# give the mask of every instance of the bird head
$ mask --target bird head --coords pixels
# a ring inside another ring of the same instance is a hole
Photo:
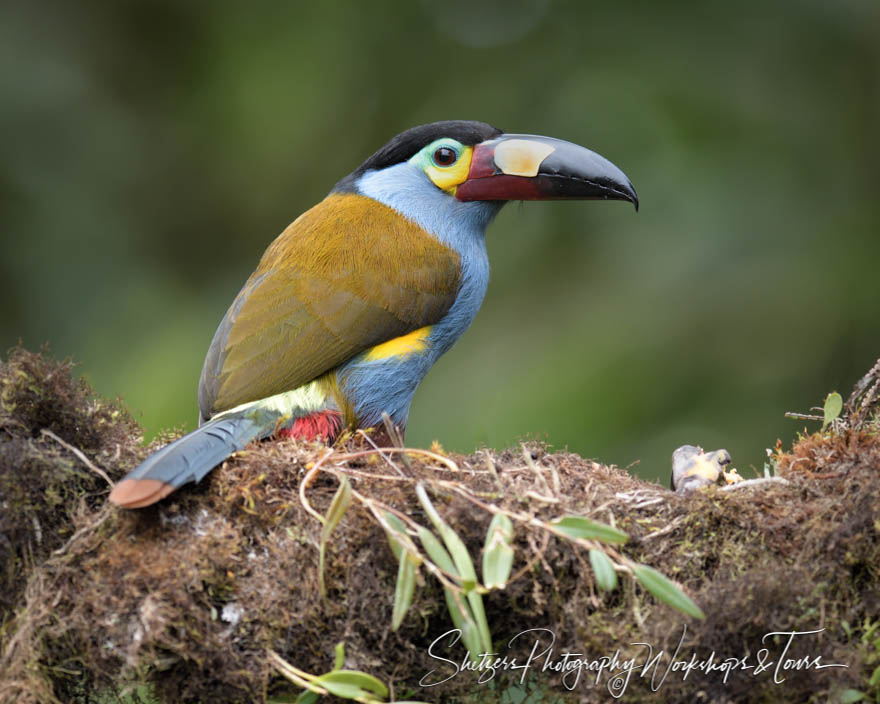
[[[355,190],[368,179],[381,178],[383,188],[391,185],[388,175],[380,175],[382,171],[393,170],[394,180],[401,186],[417,172],[421,177],[419,185],[432,187],[459,202],[491,202],[497,205],[512,200],[601,199],[627,200],[638,209],[638,200],[635,190],[626,175],[610,161],[590,150],[575,144],[554,138],[523,134],[507,134],[485,123],[470,121],[442,121],[412,128],[395,137],[364,162],[356,171],[337,185],[335,190]]]

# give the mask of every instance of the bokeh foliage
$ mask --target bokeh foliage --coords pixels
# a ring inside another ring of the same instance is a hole
[[[737,466],[762,465],[765,447],[801,427],[781,414],[819,404],[829,389],[847,390],[880,354],[880,198],[880,41],[880,5],[875,0],[746,2],[583,3],[574,1],[245,3],[203,2],[30,3],[18,0],[0,6],[0,223],[0,346],[51,344],[55,355],[72,355],[100,394],[122,396],[151,435],[163,427],[195,424],[195,388],[205,349],[226,307],[272,238],[392,135],[417,123],[450,118],[484,119],[510,131],[546,134],[586,144],[621,166],[637,186],[643,206],[637,215],[622,203],[544,203],[507,206],[488,233],[494,280],[474,326],[426,379],[414,402],[407,441],[424,446],[436,437],[448,448],[466,451],[483,442],[498,448],[525,434],[619,465],[641,460],[638,473],[666,477],[671,450],[684,443],[729,448]]]

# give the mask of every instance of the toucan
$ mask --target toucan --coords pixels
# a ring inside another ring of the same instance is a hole
[[[389,421],[403,434],[415,389],[435,362],[468,328],[480,308],[490,278],[484,231],[505,202],[513,200],[608,199],[629,201],[638,209],[637,193],[624,173],[604,157],[576,144],[548,137],[507,133],[478,121],[443,121],[414,127],[396,136],[333,187],[328,196],[289,225],[270,245],[222,319],[207,352],[198,388],[200,427],[153,454],[113,487],[110,502],[125,508],[147,507],[189,482],[198,482],[214,467],[252,441],[278,435],[332,443],[344,428],[383,428]]]

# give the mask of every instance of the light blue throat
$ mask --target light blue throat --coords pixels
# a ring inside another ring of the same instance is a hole
[[[362,194],[387,205],[414,222],[459,254],[462,268],[459,292],[452,306],[443,319],[432,326],[425,350],[401,357],[370,361],[360,354],[340,367],[337,377],[342,391],[353,404],[360,426],[371,426],[381,423],[381,413],[386,411],[397,426],[405,427],[411,401],[418,385],[439,357],[451,347],[472,322],[482,303],[489,282],[489,265],[485,242],[485,229],[504,202],[461,202],[434,186],[422,170],[407,162],[388,168],[365,173],[357,183],[357,189]]]

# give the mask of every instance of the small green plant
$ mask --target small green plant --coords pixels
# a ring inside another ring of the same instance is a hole
[[[853,641],[857,636],[864,653],[864,668],[871,671],[862,690],[848,689],[841,693],[839,701],[843,704],[853,704],[857,702],[872,702],[880,704],[880,621],[872,621],[867,617],[860,628],[860,636],[850,625],[847,621],[842,621],[841,626],[849,639]]]
[[[326,599],[326,588],[324,578],[324,567],[326,547],[330,535],[345,514],[352,501],[350,481],[344,475],[340,480],[340,485],[322,522],[323,524],[319,549],[319,564],[318,568],[319,588],[322,599]]]
[[[392,550],[400,563],[396,585],[392,629],[400,626],[413,599],[418,569],[423,566],[438,577],[443,585],[450,616],[469,652],[472,660],[477,661],[481,654],[494,651],[481,595],[493,589],[503,589],[509,579],[514,557],[514,521],[545,531],[587,549],[597,586],[604,591],[613,591],[618,585],[617,572],[628,572],[644,588],[661,601],[689,616],[702,619],[704,613],[675,583],[653,568],[633,562],[609,547],[627,542],[628,535],[614,527],[581,516],[565,515],[548,522],[477,501],[479,507],[494,514],[486,536],[483,554],[483,583],[479,584],[471,558],[463,541],[440,515],[431,501],[423,484],[419,483],[415,489],[418,499],[441,539],[408,517],[384,511],[380,519]],[[410,532],[417,536],[424,550],[424,554],[417,549]]]
[[[827,395],[823,408],[824,414],[822,429],[823,431],[835,420],[840,416],[843,408],[843,401],[841,395],[837,392],[832,392]]]
[[[305,690],[294,698],[277,697],[270,700],[270,704],[310,704],[322,697],[330,695],[367,704],[379,704],[385,701],[389,693],[385,684],[371,675],[360,671],[343,669],[345,656],[343,643],[338,643],[335,648],[334,665],[330,672],[320,675],[312,675],[296,668],[272,650],[268,652],[270,661],[280,674]],[[399,704],[422,704],[414,701],[400,701]]]
[[[390,628],[397,630],[403,623],[414,599],[422,568],[441,582],[449,615],[474,664],[480,661],[482,654],[494,652],[492,637],[482,597],[492,590],[504,590],[510,580],[515,556],[515,529],[535,531],[565,540],[587,551],[598,589],[610,592],[618,588],[618,573],[627,574],[659,600],[689,616],[704,619],[703,611],[671,580],[652,567],[634,562],[616,549],[629,539],[626,533],[613,526],[583,516],[566,514],[548,521],[538,518],[534,512],[516,511],[488,501],[486,494],[475,494],[465,483],[448,480],[425,481],[410,477],[417,498],[433,529],[421,524],[411,516],[353,489],[345,472],[328,467],[324,470],[338,477],[340,484],[324,516],[311,507],[304,493],[331,453],[330,449],[308,472],[300,484],[300,498],[306,510],[322,524],[319,552],[319,583],[323,599],[327,597],[324,581],[324,557],[331,534],[353,502],[363,505],[382,527],[398,566]],[[454,494],[492,516],[484,541],[481,582],[464,541],[441,515],[429,494],[429,488],[436,494]],[[309,690],[303,696],[344,691],[351,697],[386,696],[370,676],[341,670],[341,663],[320,680],[287,664],[273,653],[273,661],[284,676]],[[558,485],[558,478],[551,474],[546,481],[527,449],[522,447],[527,468],[537,476],[540,493],[527,492],[527,498],[546,503],[558,502],[551,487]],[[462,471],[451,459],[435,452],[402,448],[376,449],[398,472],[398,477],[406,476],[388,457],[394,452],[427,456],[455,475]],[[367,451],[335,457],[348,460],[375,453]]]

